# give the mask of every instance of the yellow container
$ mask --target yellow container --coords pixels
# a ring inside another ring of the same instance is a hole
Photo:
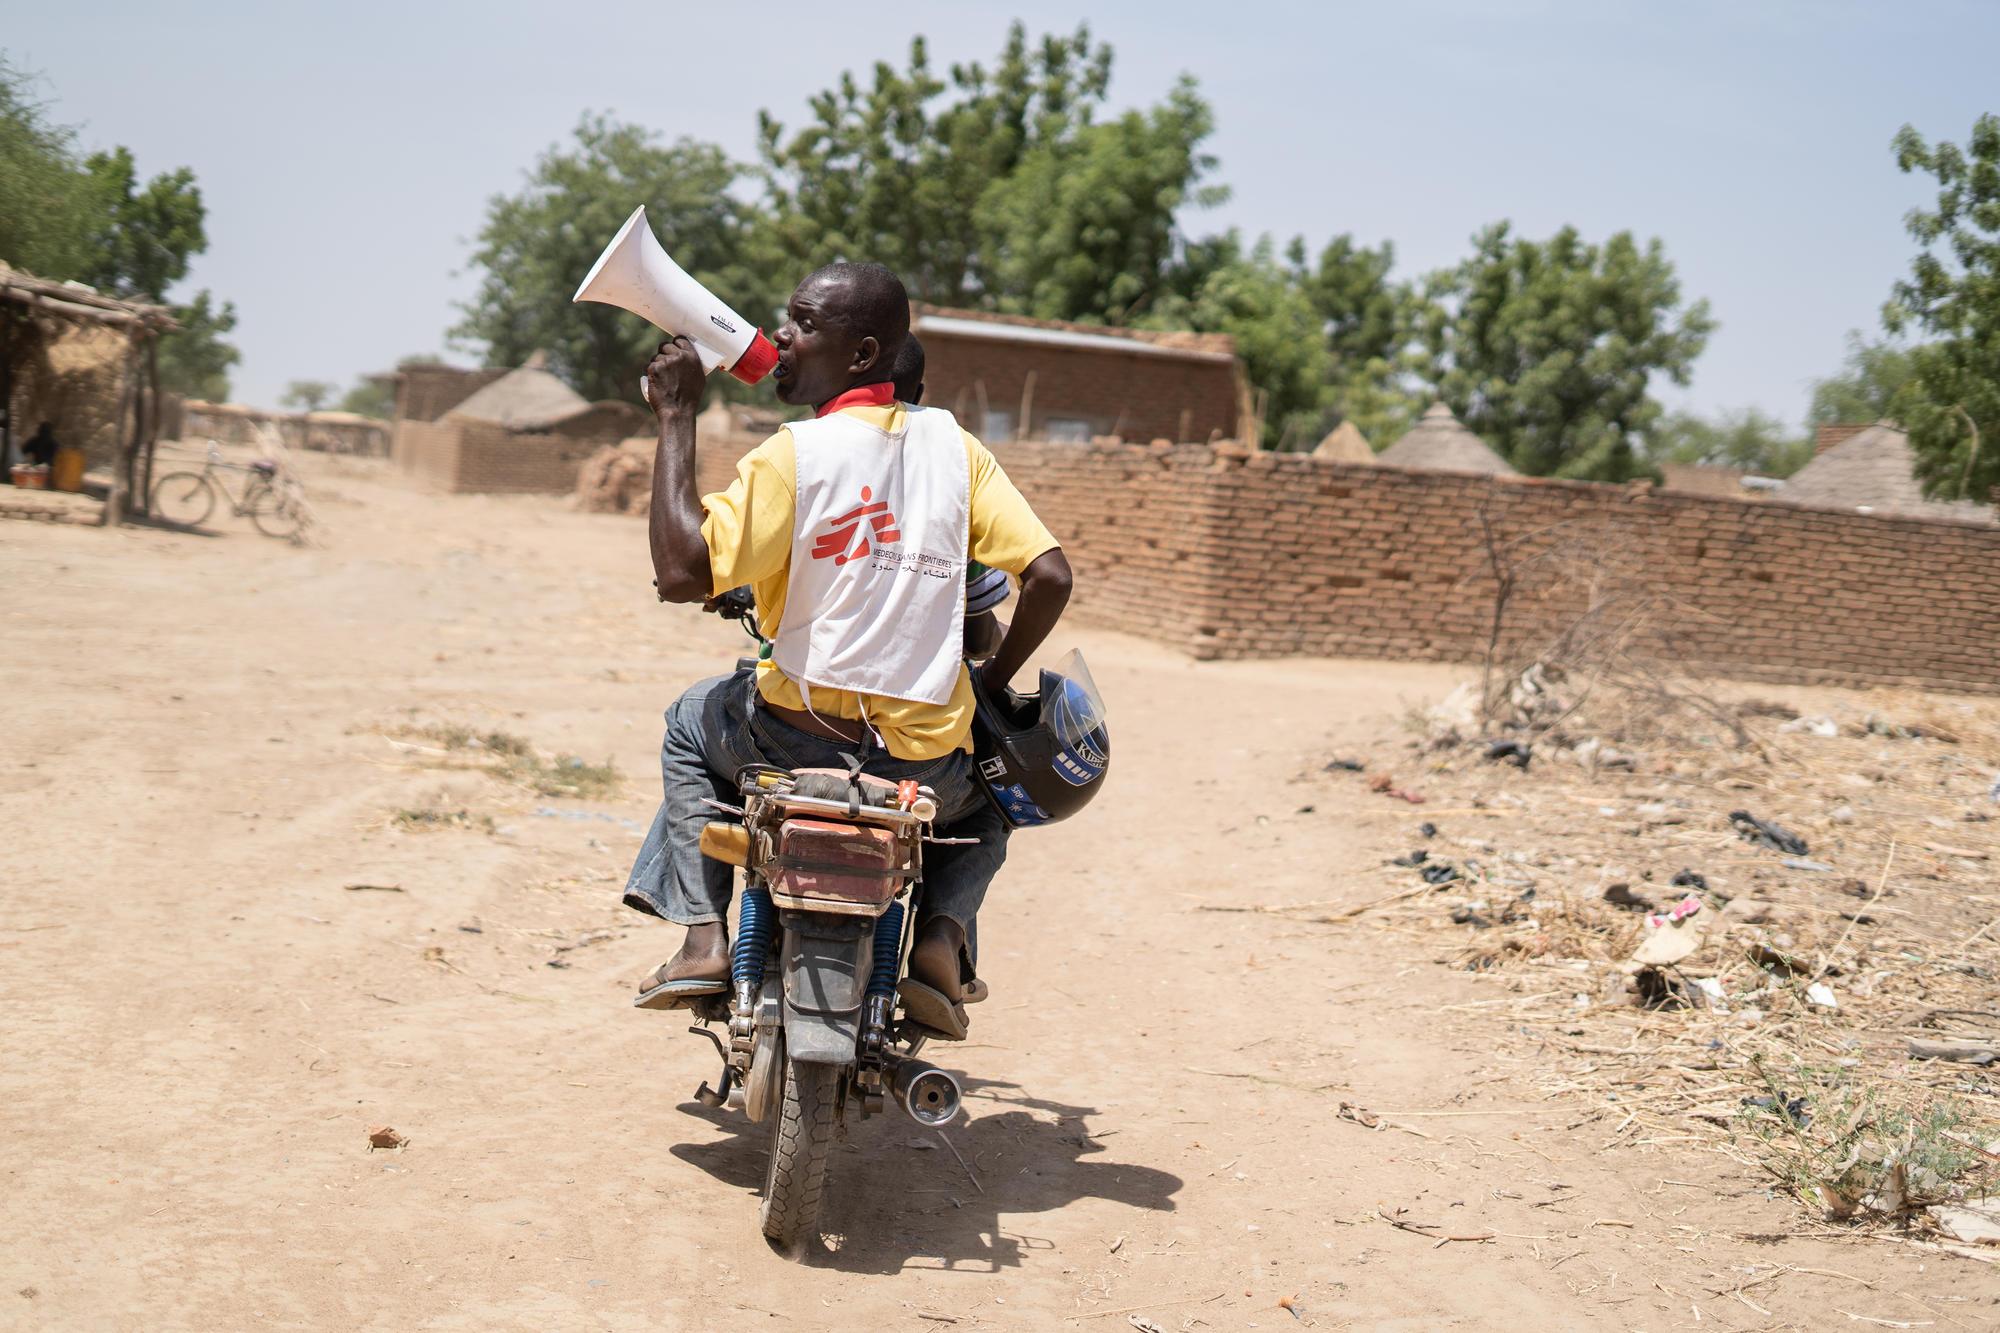
[[[56,452],[49,479],[50,488],[57,491],[78,492],[82,491],[85,468],[85,455],[82,449],[70,447],[60,447]]]

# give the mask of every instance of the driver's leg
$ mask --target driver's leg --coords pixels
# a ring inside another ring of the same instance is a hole
[[[1005,859],[1011,828],[982,795],[970,812],[938,827],[938,837],[977,837],[975,845],[929,847],[925,853],[923,898],[910,963],[912,976],[956,1001],[973,977],[976,960],[976,917],[988,888]]]
[[[641,990],[673,980],[726,981],[729,972],[726,918],[732,894],[734,868],[701,855],[700,830],[715,815],[704,799],[734,802],[733,775],[746,743],[747,671],[702,681],[685,692],[668,711],[662,753],[663,800],[637,858],[623,896],[628,906],[688,927],[687,937],[676,954],[641,985]]]

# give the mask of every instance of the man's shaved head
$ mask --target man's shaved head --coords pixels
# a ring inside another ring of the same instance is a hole
[[[774,371],[776,393],[781,402],[817,406],[850,389],[889,381],[910,327],[909,301],[903,284],[888,268],[876,263],[838,263],[819,268],[798,285],[787,305],[787,319],[772,338],[780,356]]]
[[[890,367],[910,330],[909,298],[902,282],[887,266],[871,262],[841,262],[826,265],[810,274],[801,287],[813,286],[828,294],[823,303],[827,319],[858,337],[874,337],[881,346],[884,365]]]

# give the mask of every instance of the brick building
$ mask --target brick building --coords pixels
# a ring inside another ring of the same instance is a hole
[[[392,456],[399,467],[429,485],[452,492],[564,492],[575,488],[579,467],[596,449],[644,429],[647,415],[635,405],[613,401],[592,404],[548,371],[539,353],[513,371],[470,371],[430,365],[407,367],[397,373],[397,414],[392,433]]]
[[[1133,440],[1207,441],[1224,437],[1246,439],[1251,426],[1251,396],[1230,336],[1101,327],[930,306],[914,305],[914,327],[927,353],[926,403],[946,408],[983,440],[999,443],[1020,439],[1044,439],[1060,443],[1085,443],[1095,436],[1114,435]]]

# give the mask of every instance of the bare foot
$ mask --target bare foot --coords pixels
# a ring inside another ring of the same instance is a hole
[[[730,974],[726,930],[720,922],[689,926],[685,940],[675,955],[640,983],[641,992],[673,981],[694,980],[725,982]]]
[[[955,1002],[961,998],[961,954],[964,943],[964,933],[957,923],[939,916],[924,926],[912,948],[909,968],[911,976]]]

